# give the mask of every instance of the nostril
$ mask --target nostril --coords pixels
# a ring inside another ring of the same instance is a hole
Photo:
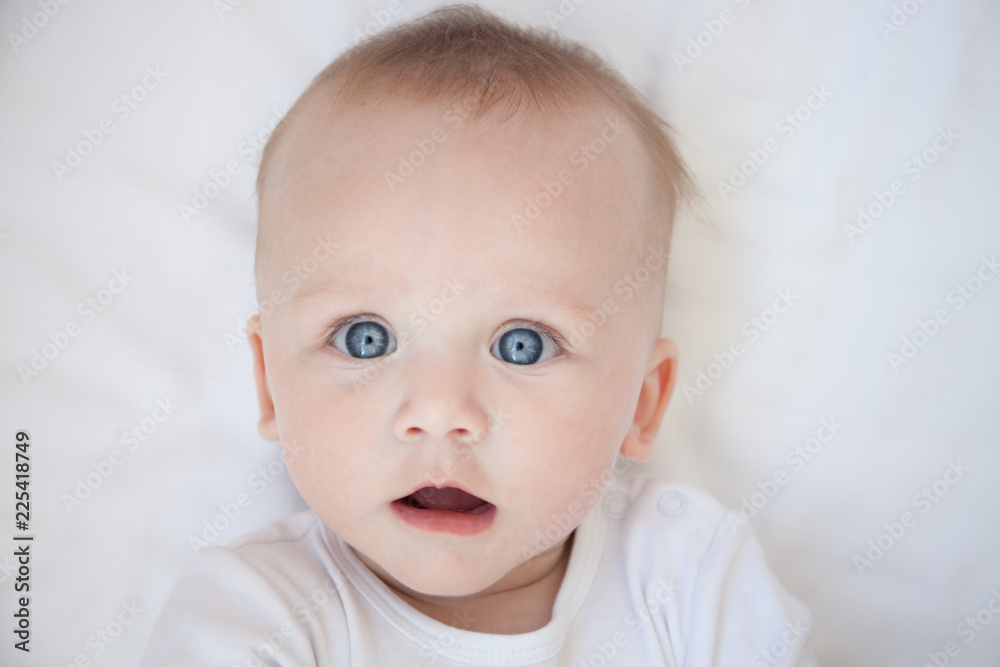
[[[456,442],[463,443],[475,442],[477,440],[472,431],[464,428],[451,429],[450,436],[451,434]],[[407,438],[414,438],[422,435],[426,432],[418,427],[408,427],[404,433]]]

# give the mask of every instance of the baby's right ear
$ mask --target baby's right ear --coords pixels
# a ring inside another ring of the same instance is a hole
[[[258,423],[258,431],[263,439],[278,442],[279,438],[273,402],[268,385],[264,357],[262,337],[262,324],[260,314],[254,314],[249,319],[246,326],[247,339],[253,359],[255,381],[260,415]]]

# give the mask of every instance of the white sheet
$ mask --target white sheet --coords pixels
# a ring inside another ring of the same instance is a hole
[[[997,4],[986,0],[806,3],[790,0],[680,3],[569,1],[558,3],[492,3],[523,22],[554,26],[611,58],[670,120],[707,196],[697,215],[687,215],[676,234],[664,331],[681,345],[681,377],[651,471],[703,485],[732,507],[756,501],[754,521],[776,572],[815,611],[817,653],[824,665],[921,665],[934,659],[957,665],[997,665],[1000,649],[1000,562],[997,419],[1000,280],[975,282],[1000,250],[996,204],[1000,47]],[[0,50],[0,263],[4,374],[0,413],[8,453],[0,457],[2,614],[13,614],[13,437],[22,428],[32,438],[32,653],[15,652],[9,630],[0,646],[0,665],[132,664],[138,658],[156,614],[205,523],[217,521],[224,541],[302,506],[272,445],[257,437],[249,355],[239,327],[254,308],[252,288],[254,137],[265,133],[316,72],[373,20],[411,16],[429,4],[284,2],[259,0],[141,4],[116,0],[70,3],[15,1],[0,7],[5,43]],[[844,229],[899,180],[891,205],[860,234]],[[754,154],[763,164],[724,200],[717,185]],[[110,465],[113,472],[70,512],[62,498]],[[56,173],[70,146],[98,143],[69,173]],[[180,209],[211,188],[212,176],[225,185],[197,216]],[[17,366],[30,367],[34,351],[53,357],[24,382]],[[887,354],[903,354],[903,336],[923,344],[894,368]],[[868,567],[860,559],[880,541],[890,549]],[[924,152],[936,161],[923,171],[911,158]],[[957,297],[960,283],[978,290],[972,300]],[[230,520],[240,493],[251,501]],[[926,486],[937,502],[915,497]],[[798,128],[782,117],[799,112]],[[813,447],[808,461],[795,447]]]

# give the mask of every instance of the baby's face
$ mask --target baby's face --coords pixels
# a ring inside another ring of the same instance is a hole
[[[252,327],[262,406],[261,433],[287,444],[289,473],[309,506],[368,563],[409,589],[431,595],[471,595],[533,565],[525,560],[559,547],[598,498],[619,451],[644,459],[656,430],[674,367],[672,342],[657,341],[658,323],[651,325],[649,295],[665,266],[664,248],[646,246],[639,230],[640,154],[612,112],[594,111],[576,120],[503,126],[462,120],[460,113],[397,101],[370,101],[338,114],[334,124],[320,117],[315,103],[294,122],[273,160],[264,211],[268,242],[259,294],[279,304]],[[424,487],[462,489],[475,498],[452,491],[414,493]],[[526,215],[527,199],[543,204],[540,215]],[[400,170],[400,157],[421,165]],[[514,212],[531,224],[515,225]],[[389,185],[386,174],[403,174]]]

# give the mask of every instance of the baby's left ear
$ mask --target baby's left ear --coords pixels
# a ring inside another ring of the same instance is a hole
[[[656,342],[651,353],[639,396],[632,427],[622,443],[621,451],[627,458],[637,461],[644,461],[652,457],[655,438],[659,430],[665,410],[673,392],[676,381],[678,351],[676,343],[672,339],[662,338]]]

